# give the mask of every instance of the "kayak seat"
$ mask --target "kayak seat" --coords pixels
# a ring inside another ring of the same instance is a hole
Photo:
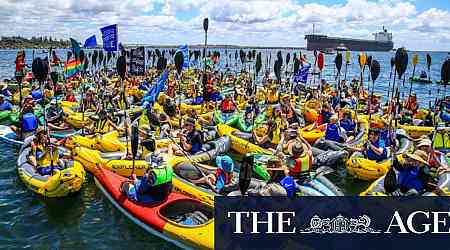
[[[160,211],[160,215],[173,222],[179,224],[186,226],[194,226],[202,225],[208,223],[212,219],[214,215],[214,209],[211,207],[198,201],[193,200],[189,199],[182,199],[171,202],[163,207]]]

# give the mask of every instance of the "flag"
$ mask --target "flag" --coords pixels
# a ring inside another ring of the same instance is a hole
[[[189,68],[190,63],[189,60],[189,49],[187,45],[183,45],[181,46],[177,49],[175,54],[180,51],[181,52],[182,52],[184,58],[183,69],[185,69]]]
[[[82,68],[83,70],[83,65],[79,60],[73,59],[71,60],[70,60],[65,63],[64,64],[64,76],[66,79],[74,76],[81,72]]]
[[[100,29],[102,33],[103,47],[105,51],[115,52],[118,48],[118,33],[117,24],[112,25],[106,26]]]
[[[309,70],[311,67],[311,65],[309,64],[304,64],[295,74],[293,80],[294,83],[304,83],[306,84],[307,82]]]
[[[71,43],[73,52],[76,59],[80,58],[79,57],[80,52],[80,48],[79,44],[75,39],[71,38],[70,39]]]
[[[96,36],[94,35],[86,39],[85,44],[84,42],[84,47],[87,48],[93,48],[97,46]]]
[[[160,92],[164,89],[166,82],[168,78],[169,72],[168,70],[165,70],[162,74],[160,78],[158,80],[157,84],[156,84],[151,88],[149,92],[146,93],[144,97],[142,102],[144,103],[146,102],[154,104],[158,98]]]

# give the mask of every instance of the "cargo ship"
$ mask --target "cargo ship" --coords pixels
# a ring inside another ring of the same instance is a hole
[[[314,50],[319,50],[323,51],[328,50],[338,50],[341,48],[346,48],[351,51],[390,51],[394,48],[394,44],[392,40],[392,33],[389,33],[383,26],[383,31],[381,32],[374,33],[374,40],[368,40],[348,38],[334,37],[329,37],[325,35],[315,34],[311,34],[304,36],[307,41],[307,50],[313,51]]]

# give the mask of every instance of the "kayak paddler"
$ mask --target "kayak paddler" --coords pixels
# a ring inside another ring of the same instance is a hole
[[[215,161],[217,168],[214,174],[210,174],[197,180],[191,180],[192,183],[197,184],[208,184],[209,187],[217,193],[221,193],[222,189],[231,182],[232,179],[236,177],[236,175],[234,172],[234,163],[232,159],[227,154],[222,156],[217,156]]]
[[[184,122],[184,126],[185,130],[181,133],[179,133],[180,145],[170,144],[168,148],[168,152],[169,154],[181,156],[184,155],[183,150],[187,153],[192,155],[197,153],[201,151],[203,144],[203,140],[201,135],[195,128],[195,120],[189,116]]]
[[[367,159],[377,161],[375,162],[380,162],[387,159],[388,155],[388,149],[385,144],[384,139],[383,141],[380,137],[380,131],[377,129],[370,129],[369,132],[369,138],[362,148],[355,148],[354,151],[358,151],[362,153]]]

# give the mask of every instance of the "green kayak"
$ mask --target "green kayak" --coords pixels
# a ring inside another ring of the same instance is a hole
[[[253,129],[258,127],[266,120],[266,116],[264,112],[255,117],[254,122],[250,123],[250,124],[245,121],[245,114],[242,114],[239,118],[236,124],[235,128],[238,128],[240,131],[245,132],[249,132],[253,131]]]
[[[239,112],[229,113],[223,113],[219,110],[218,109],[214,111],[213,119],[214,119],[215,124],[225,124],[229,126],[234,126],[238,121],[240,117],[240,116]]]
[[[410,77],[410,80],[414,82],[425,83],[432,83],[432,80],[430,80],[427,78],[421,78],[416,76],[414,77]]]
[[[11,111],[1,111],[0,114],[0,122],[2,122],[8,119],[9,119]]]

